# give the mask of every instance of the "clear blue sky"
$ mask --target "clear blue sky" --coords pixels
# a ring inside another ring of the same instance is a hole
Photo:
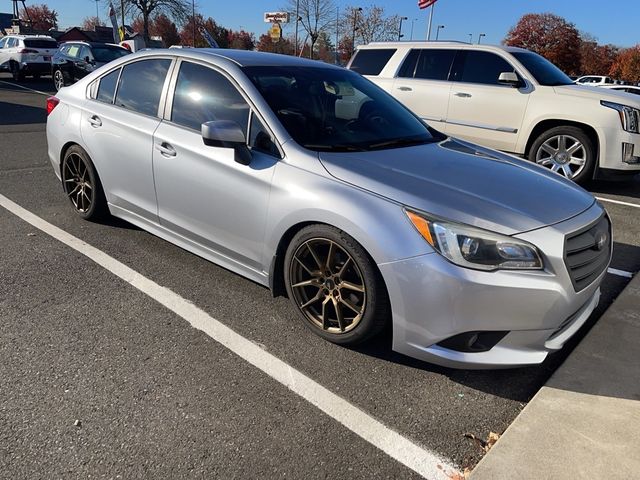
[[[523,14],[549,12],[559,15],[574,23],[578,29],[593,34],[602,43],[610,43],[627,47],[640,43],[640,0],[630,0],[610,2],[599,0],[539,0],[533,1],[503,0],[439,0],[435,5],[432,36],[435,36],[435,25],[444,24],[446,29],[440,31],[440,38],[467,41],[471,32],[475,43],[479,33],[487,33],[482,43],[499,43],[509,29]],[[257,34],[266,33],[268,27],[263,21],[263,11],[276,11],[284,4],[285,0],[196,0],[196,10],[206,17],[211,16],[220,24],[228,28],[237,29],[241,27]],[[416,19],[414,23],[414,39],[425,39],[428,10],[418,10],[417,0],[357,0],[349,1],[337,0],[336,4],[341,8],[349,5],[365,7],[374,4],[384,7],[387,14],[396,14],[410,18],[403,25],[404,39],[409,39],[411,20]],[[45,3],[59,13],[59,22],[61,27],[73,26],[81,23],[84,17],[94,15],[96,11],[94,0],[27,0],[27,5]],[[105,19],[109,1],[101,0],[98,4],[101,18]],[[10,2],[5,0],[1,8],[9,13],[11,7]]]

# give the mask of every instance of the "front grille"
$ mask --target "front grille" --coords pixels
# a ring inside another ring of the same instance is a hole
[[[604,270],[607,266],[611,255],[612,242],[611,235],[611,225],[607,216],[603,215],[597,222],[569,235],[565,238],[565,249],[564,260],[576,292],[582,290],[593,282]]]

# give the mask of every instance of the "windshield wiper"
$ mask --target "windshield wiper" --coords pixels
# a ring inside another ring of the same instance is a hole
[[[405,147],[425,144],[434,142],[436,140],[432,138],[430,139],[420,138],[422,139],[410,138],[401,138],[397,139],[394,139],[383,142],[368,145],[369,149],[376,150],[374,149],[394,148]]]
[[[332,152],[330,151],[343,152],[363,152],[368,151],[368,149],[354,145],[350,144],[323,145],[321,144],[305,144],[304,147],[308,149],[314,150]]]

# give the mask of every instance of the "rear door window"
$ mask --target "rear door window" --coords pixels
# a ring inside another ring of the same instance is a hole
[[[100,81],[96,98],[99,101],[107,103],[112,103],[114,96],[119,74],[121,69],[117,69],[101,78]]]
[[[506,72],[515,72],[514,67],[501,57],[490,52],[478,51],[466,51],[461,73],[458,80],[462,82],[491,85],[500,85],[498,79],[501,73]]]
[[[377,75],[379,74],[396,51],[396,49],[364,49],[358,51],[349,68],[363,75]]]
[[[131,63],[123,67],[117,92],[115,102],[116,105],[135,112],[151,116],[157,116],[162,91],[171,60],[167,59],[149,59]]]
[[[415,73],[415,78],[444,81],[448,80],[450,70],[457,51],[452,49],[422,49],[418,58]]]

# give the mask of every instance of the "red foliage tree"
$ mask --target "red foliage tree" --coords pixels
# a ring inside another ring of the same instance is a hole
[[[28,6],[20,12],[23,20],[31,20],[31,26],[34,30],[43,31],[47,31],[50,29],[57,29],[58,21],[58,15],[56,11],[51,9],[44,4]]]
[[[228,38],[229,48],[235,49],[248,50],[254,50],[256,42],[253,33],[248,32],[244,30],[236,31],[231,30],[228,34]]]
[[[82,24],[81,28],[86,31],[94,31],[96,26],[104,26],[105,24],[98,17],[94,16],[90,17],[85,17],[82,23]]]
[[[587,38],[583,38],[580,49],[581,53],[581,61],[580,74],[585,75],[607,75],[615,61],[619,53],[619,49],[613,45],[600,45],[593,39]]]
[[[577,74],[580,70],[580,50],[581,42],[579,33],[573,24],[561,17],[550,13],[541,14],[525,14],[507,34],[503,42],[504,44],[528,49],[542,55],[568,74]]]
[[[150,37],[153,36],[158,36],[162,38],[163,46],[168,47],[173,45],[177,45],[181,43],[181,39],[176,26],[165,14],[159,14],[149,20],[148,28]],[[142,18],[138,17],[132,22],[131,27],[137,33],[143,34],[144,30],[144,23]]]
[[[294,55],[294,51],[295,47],[291,39],[283,37],[279,41],[274,43],[271,38],[269,34],[264,34],[260,36],[256,45],[257,51],[275,53],[290,55]]]
[[[608,73],[612,76],[627,82],[636,83],[640,82],[640,44],[635,46],[621,51]]]
[[[209,45],[202,35],[200,30],[204,27],[217,43],[220,48],[227,48],[229,45],[229,30],[220,26],[210,17],[205,20],[201,14],[196,14],[195,19],[196,32],[195,33],[195,47],[209,47]],[[194,20],[190,15],[180,32],[181,45],[190,46],[194,45],[193,41],[194,35]]]

